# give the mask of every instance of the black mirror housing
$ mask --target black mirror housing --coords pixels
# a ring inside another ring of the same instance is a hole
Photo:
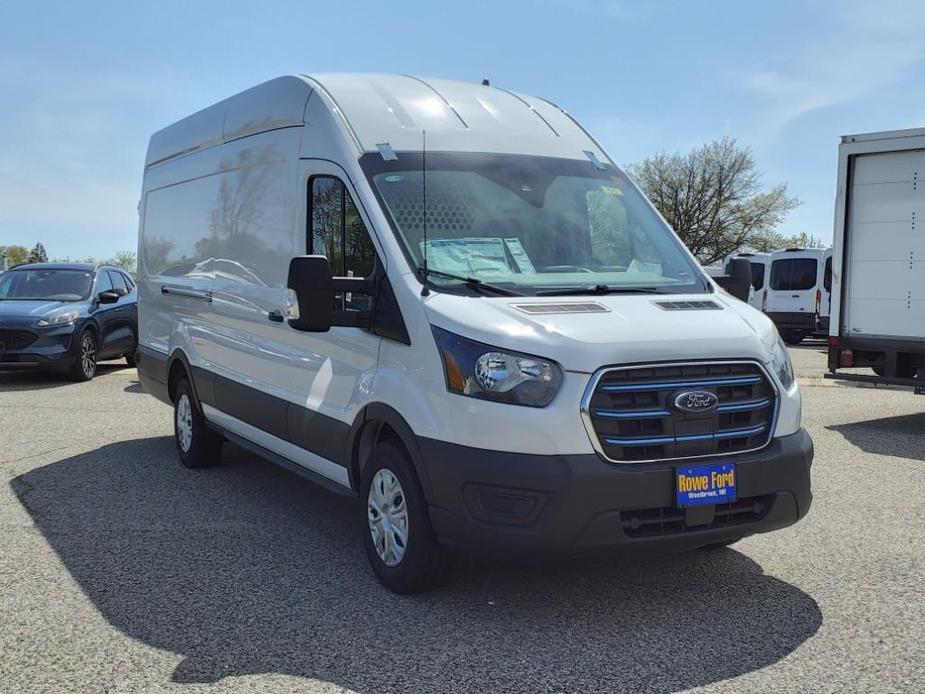
[[[728,263],[726,267],[727,275],[714,278],[717,283],[730,294],[742,301],[747,302],[750,294],[752,278],[751,263],[747,258],[735,258]]]
[[[120,295],[115,291],[103,291],[98,294],[98,299],[99,303],[104,304],[110,304],[118,302]]]
[[[288,272],[287,286],[295,295],[298,306],[299,318],[288,318],[288,323],[293,329],[309,332],[326,332],[330,330],[335,309],[335,294],[331,267],[329,261],[325,256],[314,255],[292,257]]]
[[[288,318],[288,325],[294,329],[309,332],[327,332],[332,327],[352,327],[369,328],[371,324],[370,311],[338,310],[335,305],[335,296],[339,293],[373,294],[374,281],[366,278],[342,277],[333,277],[329,261],[324,255],[296,256],[290,262],[287,284],[288,289],[293,292],[298,303],[298,318]]]

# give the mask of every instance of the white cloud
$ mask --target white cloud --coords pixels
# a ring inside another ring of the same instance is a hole
[[[831,20],[831,30],[782,58],[779,65],[755,69],[743,75],[743,83],[748,90],[764,101],[765,116],[761,124],[766,136],[776,136],[792,122],[800,117],[820,109],[845,104],[868,95],[879,88],[900,82],[925,60],[925,43],[919,30],[925,19],[925,5],[918,4],[894,8],[888,2],[855,6],[841,6]]]

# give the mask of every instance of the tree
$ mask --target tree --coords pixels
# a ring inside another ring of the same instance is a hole
[[[629,167],[630,174],[692,252],[706,265],[716,262],[745,245],[754,246],[766,238],[800,202],[795,198],[788,196],[785,183],[763,190],[751,149],[739,147],[734,139],[727,137],[707,144],[686,154],[658,154]]]
[[[29,258],[29,251],[24,246],[14,245],[12,246],[0,247],[0,254],[5,254],[8,268],[27,262]]]
[[[826,248],[828,244],[816,237],[803,232],[790,236],[785,236],[775,232],[771,231],[764,234],[757,234],[751,239],[747,245],[751,250],[762,252],[770,252],[781,249],[790,248]]]
[[[129,250],[122,250],[117,253],[115,257],[107,261],[107,264],[115,266],[131,274],[134,274],[136,270],[136,252]]]
[[[42,243],[38,242],[29,253],[28,260],[29,263],[33,263],[48,262],[48,258],[47,253]]]

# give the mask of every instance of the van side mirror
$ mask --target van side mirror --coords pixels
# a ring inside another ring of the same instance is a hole
[[[104,304],[110,304],[118,302],[120,295],[115,291],[103,291],[98,294],[98,299],[99,303]]]
[[[287,311],[288,324],[295,330],[310,332],[327,332],[332,327],[355,327],[368,328],[370,324],[370,311],[336,310],[336,294],[341,292],[372,294],[372,283],[365,278],[333,277],[329,261],[324,255],[295,256],[290,262],[287,285],[294,297],[293,305]]]
[[[714,278],[719,285],[734,297],[742,301],[747,302],[750,294],[752,278],[751,265],[750,261],[745,258],[734,258],[726,266],[726,275]]]

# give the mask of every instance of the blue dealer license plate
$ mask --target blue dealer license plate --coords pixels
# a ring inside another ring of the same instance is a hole
[[[692,506],[707,505],[724,503],[736,500],[737,490],[737,481],[735,464],[728,463],[685,467],[676,469],[676,505],[680,508]]]

